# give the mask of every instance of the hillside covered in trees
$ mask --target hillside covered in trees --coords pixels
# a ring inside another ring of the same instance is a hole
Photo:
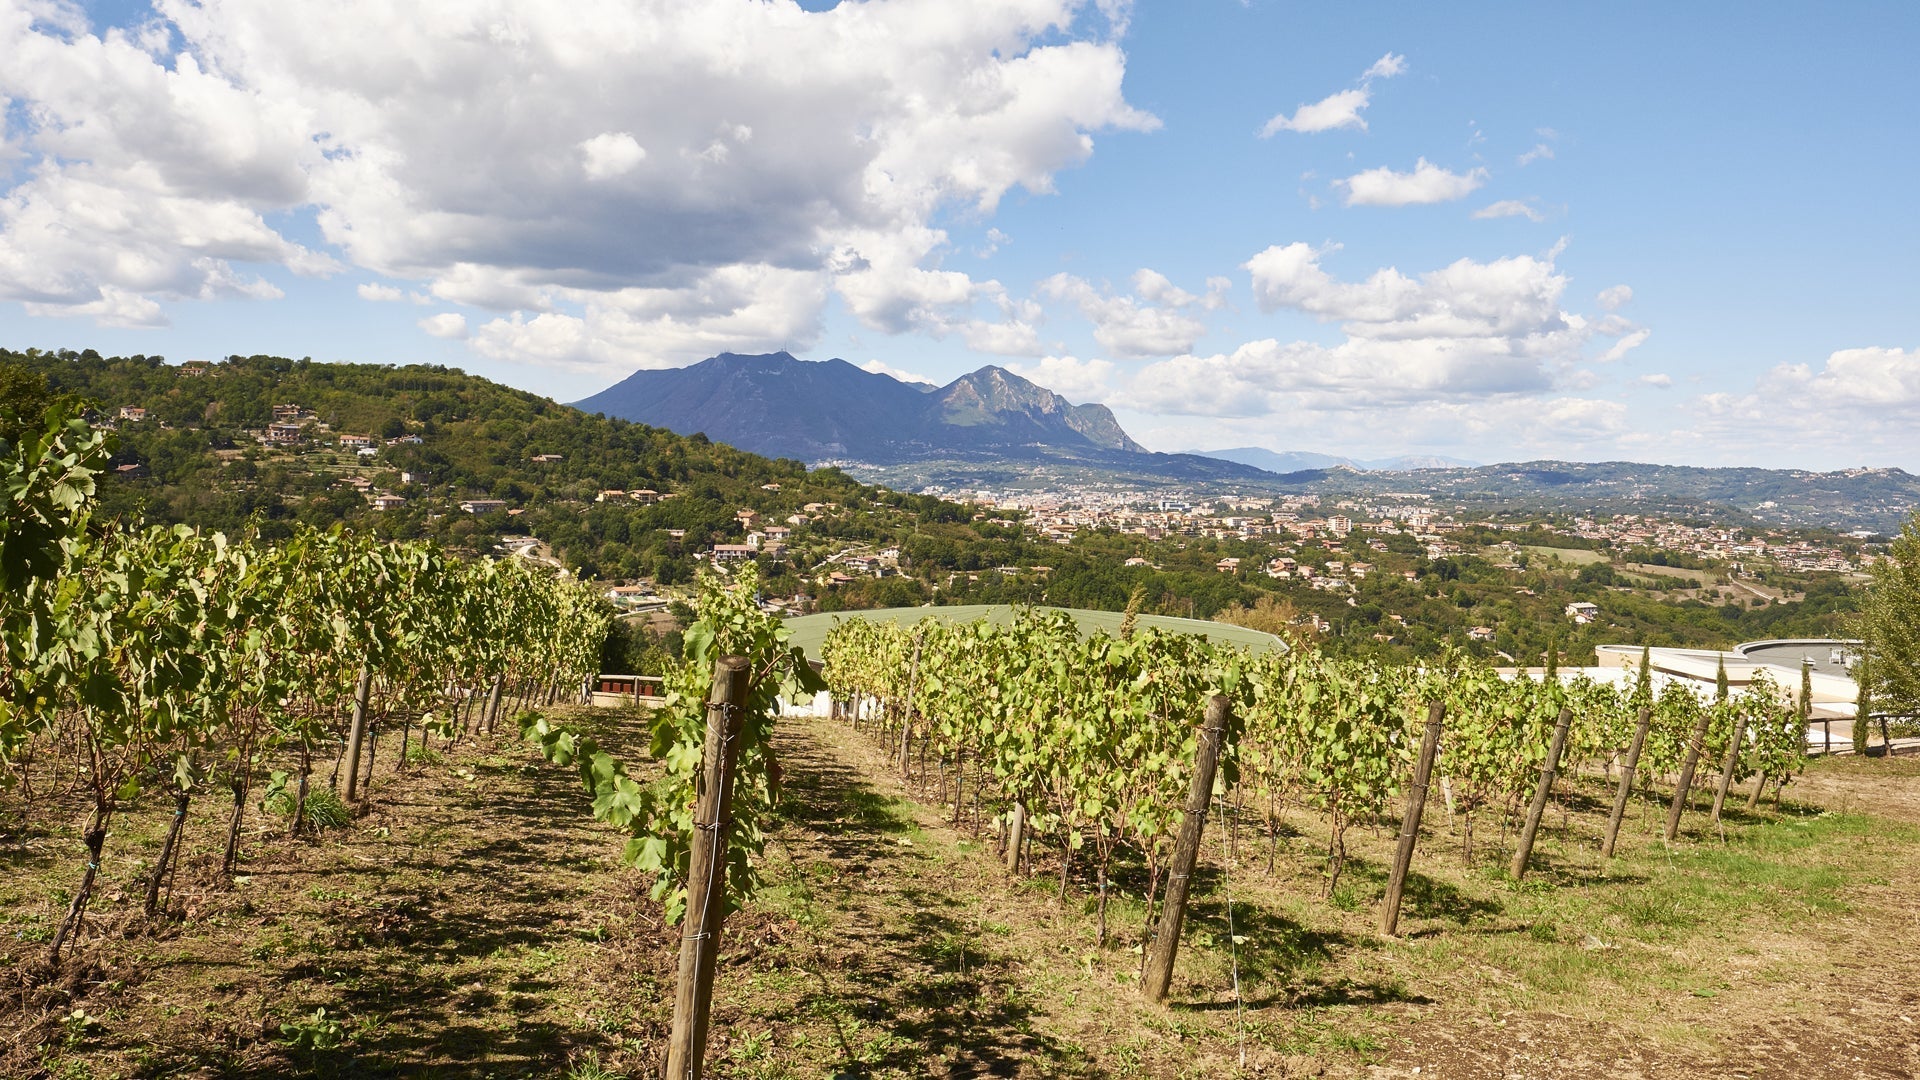
[[[1841,634],[1858,606],[1857,593],[1842,575],[1793,575],[1774,583],[1778,604],[1729,598],[1729,590],[1662,572],[1666,553],[1639,551],[1614,562],[1598,551],[1572,562],[1543,557],[1550,550],[1584,543],[1536,526],[1519,533],[1472,528],[1456,537],[1459,553],[1435,559],[1410,535],[1327,537],[1300,543],[1176,534],[1153,540],[1104,528],[1084,529],[1065,545],[1025,527],[1018,516],[860,484],[839,470],[751,454],[706,438],[594,415],[448,367],[339,364],[256,356],[209,365],[171,366],[157,357],[0,351],[0,413],[34,414],[55,396],[81,397],[118,433],[117,476],[102,487],[102,512],[133,519],[285,536],[297,521],[322,526],[342,521],[393,538],[433,538],[460,552],[491,553],[514,538],[536,538],[583,577],[687,583],[705,553],[795,521],[779,555],[756,553],[766,597],[806,596],[818,610],[970,603],[1033,603],[1121,611],[1137,590],[1148,613],[1231,620],[1275,633],[1308,635],[1333,654],[1407,658],[1431,656],[1448,644],[1489,659],[1539,663],[1550,646],[1575,663],[1604,642],[1707,646],[1765,637]],[[1343,563],[1373,566],[1347,590],[1320,589],[1301,576],[1279,581],[1254,569],[1283,554],[1323,579]],[[837,575],[840,556],[891,553],[883,572]],[[1602,619],[1575,625],[1561,610],[1574,599],[1598,604]]]
[[[535,536],[587,577],[686,580],[691,573],[689,554],[744,537],[743,509],[776,523],[815,503],[867,522],[858,528],[881,534],[874,522],[965,520],[960,506],[861,485],[832,468],[809,470],[796,460],[763,458],[707,439],[596,416],[450,368],[327,363],[262,356],[236,357],[205,367],[168,365],[161,357],[0,351],[1,387],[21,412],[49,394],[78,396],[118,430],[120,476],[102,492],[104,513],[229,530],[255,524],[268,539],[289,532],[295,520],[317,525],[348,521],[395,538],[435,538],[457,549],[488,551],[504,536]],[[303,436],[281,444],[267,440],[277,409],[298,408]],[[477,498],[505,504],[470,514],[459,507]],[[602,492],[664,495],[650,504]],[[372,454],[342,444],[342,437],[370,440]],[[375,510],[376,492],[406,500]],[[145,410],[139,420],[122,416],[122,410]]]

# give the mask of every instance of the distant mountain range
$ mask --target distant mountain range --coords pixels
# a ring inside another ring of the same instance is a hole
[[[1549,461],[1484,465],[1434,456],[1366,460],[1250,447],[1186,454],[1149,453],[1127,435],[1104,404],[1076,404],[1005,369],[990,365],[936,388],[861,369],[843,360],[801,361],[783,352],[763,355],[722,354],[686,368],[642,371],[575,405],[583,410],[711,438],[760,455],[847,464],[856,477],[906,490],[939,487],[1052,488],[1082,482],[1186,488],[1202,492],[1275,492],[1395,496],[1414,493],[1461,505],[1531,512],[1641,513],[1891,532],[1920,502],[1920,479],[1898,469],[1860,469],[1832,472]]]
[[[1280,490],[1351,494],[1422,493],[1439,503],[1532,513],[1544,510],[1571,513],[1638,513],[1677,518],[1697,518],[1730,523],[1745,520],[1771,525],[1893,532],[1920,504],[1920,478],[1897,468],[1863,468],[1826,472],[1749,468],[1718,468],[1623,462],[1576,462],[1545,460],[1461,468],[1423,469],[1409,473],[1357,471],[1344,465],[1272,478]]]
[[[817,462],[842,461],[887,466],[933,461],[977,462],[1043,462],[1105,469],[1172,480],[1251,479],[1262,475],[1257,467],[1214,457],[1150,453],[1130,438],[1103,404],[1078,405],[1003,368],[989,365],[936,388],[870,372],[839,359],[811,363],[782,352],[762,355],[721,354],[685,368],[639,371],[606,390],[574,404],[578,408],[689,434],[698,433],[758,454]]]
[[[1284,474],[1307,470],[1327,469],[1342,466],[1365,471],[1403,472],[1416,470],[1477,467],[1480,463],[1446,457],[1412,455],[1381,459],[1358,459],[1301,451],[1278,452],[1259,447],[1239,447],[1212,451],[1189,451],[1195,454],[1254,466],[1269,472]]]

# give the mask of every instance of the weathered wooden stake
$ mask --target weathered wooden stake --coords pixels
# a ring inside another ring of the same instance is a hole
[[[1405,883],[1416,844],[1445,711],[1444,704],[1436,701],[1431,704],[1403,819],[1401,832],[1381,913],[1380,932],[1387,937],[1395,936]]]
[[[1669,811],[1664,836],[1667,841],[1674,841],[1677,837],[1681,820],[1687,804],[1688,797],[1711,717],[1704,709],[1689,742],[1687,752],[1684,758],[1681,771],[1676,781],[1676,789]]]
[[[1222,743],[1232,717],[1231,699],[1224,695],[1215,695],[1207,702],[1205,721],[1196,750],[1193,780],[1185,815],[1170,868],[1161,918],[1145,974],[1143,988],[1148,1001],[1163,1003],[1168,994],[1194,868],[1196,864]]]
[[[372,677],[370,665],[363,661],[355,691],[347,750],[346,788],[345,799],[349,804],[356,800],[358,789],[358,777]]]
[[[706,1043],[713,981],[726,903],[726,844],[731,822],[730,797],[748,691],[749,661],[741,656],[724,656],[717,661],[708,702],[703,771],[694,812],[687,901],[666,1070],[666,1080],[699,1080]]]
[[[1746,717],[1740,713],[1736,718],[1730,742],[1723,760],[1722,772],[1717,785],[1710,821],[1714,826],[1719,823],[1724,805],[1739,762],[1740,755],[1744,742]]]
[[[493,679],[483,715],[487,734],[493,734],[498,715],[505,678],[504,674],[497,674]]]
[[[902,716],[902,728],[899,749],[899,767],[903,782],[909,778],[912,719],[917,688],[917,670],[920,659],[922,643],[920,636],[916,634],[913,654],[908,677],[907,693]]]
[[[1006,855],[1006,866],[1009,874],[1018,874],[1025,834],[1025,807],[1023,802],[1015,801],[1013,809]]]
[[[1631,794],[1631,790],[1638,762],[1650,727],[1651,709],[1643,705],[1639,711],[1636,729],[1626,758],[1623,764],[1618,788],[1600,853],[1602,859],[1612,858],[1617,838]]]
[[[1571,709],[1563,707],[1559,714],[1534,797],[1529,809],[1510,868],[1511,875],[1517,880],[1524,877],[1534,844],[1540,822],[1549,799],[1568,735],[1572,717]]]

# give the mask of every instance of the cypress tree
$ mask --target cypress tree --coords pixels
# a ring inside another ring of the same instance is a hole
[[[1729,685],[1724,658],[1724,653],[1719,655],[1716,677],[1716,702],[1725,702],[1729,695]]]
[[[1864,599],[1857,625],[1862,642],[1860,652],[1863,658],[1870,658],[1875,708],[1898,714],[1920,713],[1920,513],[1913,515],[1890,544],[1886,556],[1870,566],[1871,581]]]
[[[1873,705],[1872,698],[1872,685],[1868,660],[1864,656],[1856,663],[1857,694],[1856,717],[1852,727],[1853,749],[1856,755],[1864,756],[1867,750],[1867,743]]]

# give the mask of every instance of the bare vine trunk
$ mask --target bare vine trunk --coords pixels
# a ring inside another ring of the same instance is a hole
[[[100,866],[101,855],[112,810],[111,800],[96,803],[92,821],[82,839],[88,853],[88,860],[81,883],[53,940],[49,954],[49,963],[57,965],[62,951],[70,937],[77,938]]]
[[[310,747],[303,737],[301,746],[302,762],[292,822],[289,836],[296,837],[300,834],[305,820],[305,804],[308,796],[311,765]]]
[[[145,904],[145,915],[150,918],[157,914],[159,907],[159,898],[163,880],[167,876],[174,858],[178,839],[182,831],[190,796],[187,791],[177,791],[175,811],[149,884]]]
[[[243,766],[243,770],[230,781],[230,787],[233,797],[233,807],[222,868],[223,875],[231,876],[236,868],[239,839],[245,813],[247,798],[250,793],[250,781],[251,771]]]

